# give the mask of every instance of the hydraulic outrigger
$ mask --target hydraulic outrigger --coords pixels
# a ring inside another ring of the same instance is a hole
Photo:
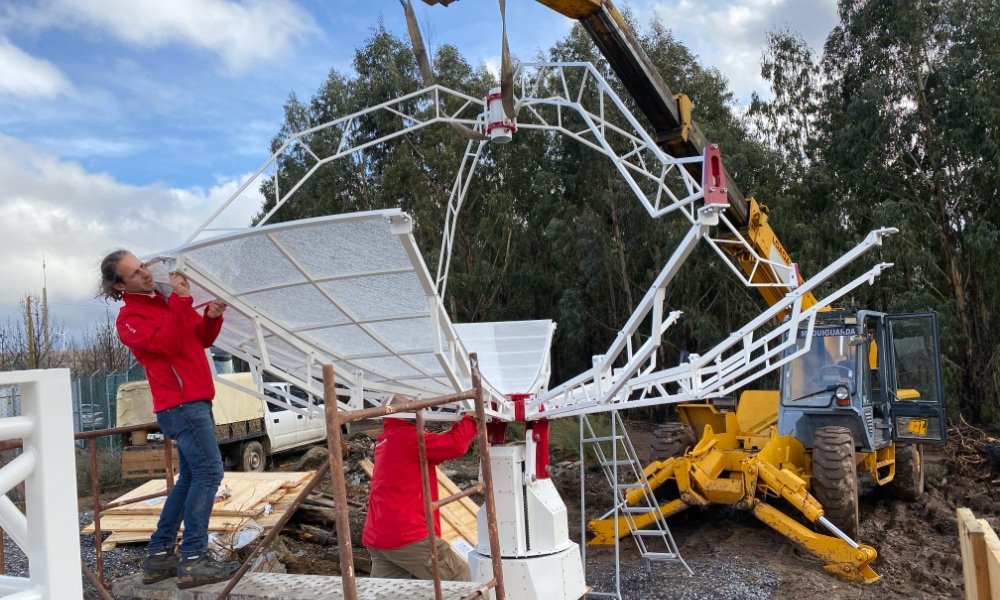
[[[825,562],[825,569],[846,579],[858,582],[873,582],[880,578],[869,565],[878,555],[873,547],[853,541],[824,517],[823,507],[809,492],[809,457],[801,443],[793,437],[778,435],[776,429],[778,398],[777,391],[753,391],[744,393],[735,411],[721,412],[711,404],[682,404],[677,407],[688,423],[700,425],[702,434],[697,444],[684,455],[652,462],[645,467],[644,475],[654,491],[672,480],[678,487],[678,497],[662,503],[658,508],[665,518],[694,506],[725,505],[748,511],[777,532],[795,542]],[[612,518],[592,520],[587,526],[594,535],[588,545],[615,544],[615,524]],[[763,499],[780,497],[812,523],[826,527],[833,535],[824,535],[811,530]],[[641,528],[651,523],[657,516],[648,513],[630,516],[635,527]],[[626,494],[626,503],[630,506],[642,500],[642,489]],[[619,516],[618,530],[622,536],[630,532],[627,517]]]

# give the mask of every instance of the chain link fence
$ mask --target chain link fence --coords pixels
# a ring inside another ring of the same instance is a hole
[[[73,426],[74,432],[81,432],[117,427],[117,409],[116,400],[118,387],[125,382],[141,380],[145,378],[144,368],[133,360],[129,369],[123,372],[112,372],[98,371],[88,374],[75,374],[71,377]],[[0,417],[21,416],[20,393],[16,386],[0,387]],[[110,438],[102,438],[102,441],[110,442]]]

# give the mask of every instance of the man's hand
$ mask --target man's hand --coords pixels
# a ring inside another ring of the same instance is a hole
[[[221,317],[228,306],[223,300],[212,300],[207,306],[205,314],[209,318],[213,319]]]
[[[190,294],[189,284],[186,278],[183,274],[176,272],[171,272],[169,275],[169,283],[174,293],[184,298]]]

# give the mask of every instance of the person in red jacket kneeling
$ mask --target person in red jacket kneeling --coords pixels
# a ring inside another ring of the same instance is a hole
[[[376,578],[417,579],[433,579],[431,564],[415,423],[399,418],[384,418],[383,432],[375,441],[374,468],[362,541],[369,551],[372,563],[371,576]],[[445,433],[427,433],[425,437],[431,495],[432,501],[439,499],[436,467],[439,463],[465,455],[476,433],[476,421],[467,416],[457,422]],[[447,541],[440,539],[441,532],[439,511],[434,510],[434,521],[440,572],[443,580],[470,581],[471,573],[467,562],[453,550]]]
[[[217,562],[207,554],[208,526],[214,499],[223,476],[223,463],[215,435],[215,425],[211,405],[215,392],[212,374],[205,351],[220,333],[226,304],[218,299],[209,303],[201,315],[194,309],[187,279],[179,273],[170,273],[171,292],[168,297],[158,291],[151,273],[140,260],[127,250],[116,250],[102,259],[100,295],[112,300],[125,300],[116,320],[118,335],[146,371],[157,421],[164,435],[174,441],[178,452],[180,472],[163,505],[156,529],[150,540],[141,580],[148,585],[177,575],[179,589],[228,580],[239,568],[239,562]],[[185,525],[178,559],[174,551],[181,522]]]

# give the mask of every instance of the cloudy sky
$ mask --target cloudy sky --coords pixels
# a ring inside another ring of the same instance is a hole
[[[103,315],[105,304],[94,299],[100,257],[121,245],[143,255],[179,245],[266,159],[270,140],[282,123],[282,105],[290,93],[309,99],[332,68],[349,74],[353,52],[381,18],[389,30],[406,37],[399,0],[4,0],[0,5],[0,272],[0,321],[15,317],[19,297],[42,290],[44,256],[51,311],[71,332],[80,332]],[[754,89],[765,93],[758,66],[766,31],[785,27],[798,31],[818,50],[836,22],[835,0],[720,0],[710,4],[693,0],[619,0],[646,23],[655,15],[708,64],[726,74],[737,97],[746,100]],[[430,45],[455,44],[472,63],[499,63],[500,28],[496,1],[464,0],[445,6],[414,5]],[[527,59],[566,34],[572,22],[532,0],[507,0],[508,24],[512,52]]]

